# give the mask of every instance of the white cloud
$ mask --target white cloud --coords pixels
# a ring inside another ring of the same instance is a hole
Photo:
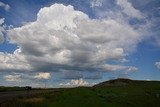
[[[50,72],[51,71],[59,71],[61,67],[61,69],[77,69],[80,71],[85,71],[91,69],[96,71],[98,69],[104,70],[103,64],[106,70],[110,69],[113,71],[128,67],[123,66],[119,65],[106,65],[107,61],[112,60],[116,60],[118,61],[125,58],[126,54],[132,52],[135,48],[138,43],[144,38],[143,32],[138,29],[139,28],[135,29],[125,21],[123,19],[119,20],[115,18],[105,19],[101,20],[97,19],[91,19],[84,13],[76,10],[71,6],[65,6],[61,4],[55,4],[51,6],[43,8],[38,12],[37,19],[35,22],[31,22],[21,27],[10,29],[7,33],[9,37],[10,42],[18,44],[21,50],[16,50],[14,54],[10,54],[0,53],[0,70],[19,70],[23,71],[24,70],[41,72],[46,71]]]
[[[156,62],[155,65],[159,70],[160,68],[160,62]]]
[[[4,8],[7,12],[10,8],[10,6],[9,5],[4,3],[0,1],[0,7]]]
[[[134,72],[138,70],[138,68],[134,67],[128,67],[127,71],[130,72]]]
[[[136,18],[143,18],[143,16],[140,11],[134,8],[130,2],[127,1],[129,0],[117,0],[117,5],[119,5],[123,10],[123,12],[129,16]]]
[[[4,22],[4,18],[0,18],[0,42],[1,44],[4,40],[4,35],[3,34],[5,31],[3,24]]]
[[[38,87],[34,84],[41,84],[41,86],[42,88],[44,84],[51,78],[51,74],[46,72],[39,72],[41,73],[35,72],[12,72],[8,73],[9,74],[3,76],[3,77],[7,84],[11,82],[13,83],[10,85],[17,85],[18,82],[18,85],[22,86],[26,86],[30,85],[34,87]]]
[[[4,80],[11,82],[16,82],[21,80],[20,76],[21,77],[20,75],[7,75],[3,77],[6,79]]]
[[[103,2],[103,0],[92,0],[90,4],[92,8],[97,7],[98,7],[102,6]]]
[[[25,58],[25,56],[21,54],[21,53],[20,49],[16,49],[18,50],[14,50],[16,51],[12,54],[0,52],[0,70],[3,71],[7,70],[16,71],[23,71],[23,70],[25,71],[32,70],[32,67],[31,66]]]
[[[67,83],[60,83],[60,86],[67,87],[72,87],[85,86],[89,86],[89,83],[81,78],[81,79],[74,80],[74,79]]]
[[[119,65],[115,65],[106,64],[102,65],[102,68],[107,71],[116,71],[125,70],[126,68],[126,66]]]
[[[42,72],[39,73],[33,77],[36,79],[49,79],[51,77],[50,73]]]
[[[133,72],[138,70],[138,68],[131,66],[117,65],[106,64],[99,66],[104,69],[106,71],[122,71]]]

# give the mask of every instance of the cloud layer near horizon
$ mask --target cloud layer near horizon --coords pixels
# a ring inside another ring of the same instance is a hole
[[[120,63],[125,59],[126,55],[135,50],[137,44],[142,41],[145,36],[145,31],[142,30],[143,26],[137,26],[136,29],[132,26],[129,23],[122,15],[120,19],[116,18],[119,16],[101,19],[92,19],[88,17],[88,15],[80,11],[74,10],[74,7],[70,5],[66,6],[62,4],[55,4],[51,6],[42,8],[38,13],[36,21],[28,23],[26,25],[16,28],[7,31],[8,37],[10,42],[18,45],[20,47],[12,54],[0,53],[0,71],[17,71],[22,72],[26,71],[41,72],[55,72],[63,70],[85,71],[118,71],[122,70],[130,72],[131,71],[135,71],[138,69],[136,67],[126,66],[122,64],[118,64],[114,65],[108,63],[108,61],[116,61]],[[136,13],[135,16],[129,15],[130,18],[134,17],[141,18],[140,12],[135,10],[134,13]],[[122,12],[126,13],[126,8],[131,8],[132,4],[129,4],[130,7],[122,7]],[[124,6],[119,1],[118,4]],[[132,6],[132,10],[134,9]]]

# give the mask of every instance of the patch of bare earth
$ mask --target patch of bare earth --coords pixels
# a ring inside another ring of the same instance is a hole
[[[20,102],[31,103],[35,103],[44,101],[44,98],[40,97],[39,98],[35,97],[36,98],[31,98],[19,99]]]

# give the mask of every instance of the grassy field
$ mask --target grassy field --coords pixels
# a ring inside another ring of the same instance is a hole
[[[23,87],[17,87],[19,86],[12,87],[8,87],[0,86],[0,92],[15,91],[19,91],[24,90],[26,89]]]
[[[0,92],[4,92],[15,91],[25,91],[27,89],[24,87],[17,87],[19,86],[10,87],[0,86]],[[44,90],[44,88],[32,88],[32,90]],[[54,88],[48,88],[45,90],[50,90]]]
[[[36,95],[35,95],[28,97],[20,97],[16,99],[6,103],[4,106],[9,107],[160,107],[160,82],[139,82],[133,83],[135,82],[131,83],[131,84],[123,86],[119,86],[101,87],[89,87],[91,88],[84,87],[65,89],[61,89],[56,91],[43,93]]]

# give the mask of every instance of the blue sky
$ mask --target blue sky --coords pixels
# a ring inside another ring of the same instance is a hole
[[[79,0],[0,0],[0,78],[1,82],[0,85],[4,85],[11,86],[18,85],[22,86],[29,85],[37,87],[43,87],[46,82],[47,82],[48,87],[62,87],[94,85],[94,84],[111,79],[120,78],[129,78],[139,80],[160,80],[160,23],[160,0]]]

